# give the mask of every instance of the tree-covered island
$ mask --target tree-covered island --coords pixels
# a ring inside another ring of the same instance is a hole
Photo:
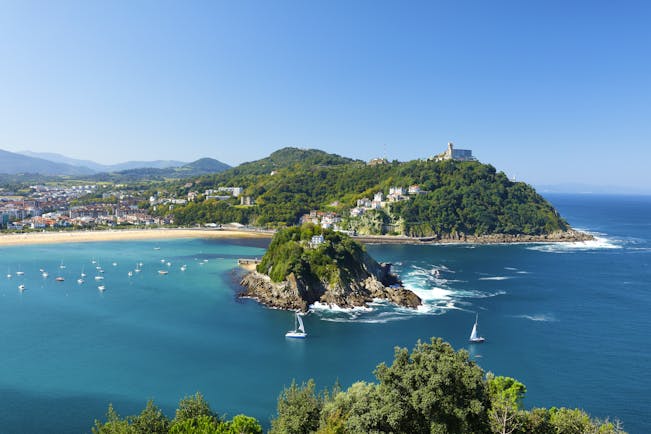
[[[364,247],[345,234],[311,224],[306,224],[299,227],[291,227],[277,231],[256,270],[243,278],[241,283],[246,289],[241,295],[254,298],[269,306],[285,309],[307,310],[309,305],[318,302],[346,308],[365,305],[374,299],[385,299],[398,305],[414,308],[421,304],[420,298],[411,291],[403,288],[397,276],[390,273],[390,264],[379,264],[366,252]]]

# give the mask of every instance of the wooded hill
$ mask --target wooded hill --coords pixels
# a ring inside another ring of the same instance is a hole
[[[219,223],[235,222],[270,227],[278,227],[298,224],[300,216],[313,210],[336,212],[345,219],[341,223],[343,229],[357,229],[359,233],[382,233],[389,232],[413,236],[511,234],[541,235],[570,229],[568,225],[550,204],[530,186],[522,182],[513,182],[491,165],[474,162],[417,160],[372,165],[321,151],[284,148],[262,160],[246,163],[218,174],[201,177],[190,188],[177,186],[180,195],[193,190],[200,192],[221,186],[245,188],[243,196],[250,196],[256,203],[251,206],[240,206],[238,199],[222,201],[198,199],[184,207],[178,207],[173,211],[176,223],[183,225],[212,222]],[[372,198],[377,191],[387,195],[391,186],[406,187],[418,184],[421,193],[400,201],[387,203],[381,210],[370,211],[361,218],[350,218],[350,209],[356,205],[358,199]]]

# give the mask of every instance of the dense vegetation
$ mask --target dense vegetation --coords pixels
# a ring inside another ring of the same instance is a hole
[[[409,434],[429,433],[476,434],[625,434],[618,422],[601,421],[593,419],[582,410],[562,408],[535,408],[527,411],[522,408],[526,387],[515,379],[487,374],[471,360],[465,350],[455,352],[449,344],[433,338],[430,343],[418,343],[411,352],[403,348],[396,348],[393,363],[389,366],[380,363],[375,370],[376,382],[356,382],[344,391],[336,384],[332,389],[317,393],[315,383],[311,380],[299,386],[294,382],[282,391],[277,402],[277,416],[271,422],[271,433],[284,434],[402,433]],[[262,429],[255,419],[242,415],[235,416],[231,421],[224,421],[212,411],[201,394],[181,400],[174,419],[170,420],[150,401],[140,415],[120,418],[110,405],[106,422],[95,421],[94,434],[169,433],[240,434],[261,433]]]
[[[418,343],[411,353],[404,349],[396,349],[392,365],[379,364],[375,372],[378,383],[356,382],[345,391],[336,386],[330,391],[316,393],[314,381],[299,386],[294,383],[283,391],[278,400],[278,415],[272,422],[271,433],[305,434],[314,432],[322,434],[347,433],[424,433],[569,434],[598,433],[603,434],[623,433],[618,423],[605,422],[592,419],[583,410],[560,408],[523,410],[521,404],[526,389],[523,384],[511,378],[486,375],[469,357],[466,351],[455,352],[450,345],[439,339],[432,339],[431,343]]]
[[[364,247],[344,234],[309,224],[298,227],[285,228],[276,232],[266,252],[257,268],[258,272],[268,274],[274,282],[284,281],[290,273],[294,273],[297,278],[307,282],[322,282],[335,286],[344,281],[348,281],[362,274],[361,267],[370,260],[365,253]],[[325,238],[323,243],[313,248],[309,244],[314,235],[321,235]]]
[[[378,222],[375,226],[360,224],[360,220],[347,219],[341,224],[346,228],[367,232],[395,232],[413,236],[425,236],[459,234],[478,235],[497,233],[538,235],[568,229],[567,223],[559,217],[554,208],[531,187],[524,183],[511,181],[492,166],[476,162],[443,161],[439,162],[417,160],[403,163],[395,162],[385,164],[371,165],[318,151],[287,148],[276,152],[266,159],[244,164],[219,174],[199,178],[193,186],[180,191],[201,190],[223,186],[243,186],[246,194],[255,200],[255,206],[239,208],[234,201],[221,206],[208,202],[200,202],[184,207],[177,207],[174,211],[175,222],[182,225],[211,222],[226,223],[232,221],[270,227],[296,224],[300,216],[312,210],[335,211],[345,217],[360,198],[372,198],[377,191],[387,194],[391,186],[406,187],[417,184],[424,193],[412,196],[407,200],[389,203],[387,207],[369,215]]]
[[[188,434],[196,433],[209,434],[262,434],[262,428],[256,419],[243,415],[237,415],[227,422],[219,417],[210,407],[201,394],[197,393],[193,396],[182,399],[175,413],[175,417],[170,420],[152,401],[148,402],[145,408],[139,415],[129,416],[121,418],[110,404],[109,405],[106,422],[96,421],[91,431],[95,434]]]

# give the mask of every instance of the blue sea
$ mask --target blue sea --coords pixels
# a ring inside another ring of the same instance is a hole
[[[15,433],[88,433],[95,419],[104,419],[109,402],[123,416],[140,412],[150,398],[171,417],[180,398],[201,391],[217,412],[231,417],[241,412],[257,417],[266,427],[274,414],[277,397],[284,386],[314,378],[319,388],[331,387],[337,380],[344,388],[358,380],[373,380],[373,369],[381,362],[391,362],[395,346],[412,348],[417,341],[440,336],[458,349],[466,349],[484,370],[517,378],[528,386],[525,406],[577,406],[600,418],[619,418],[630,433],[651,433],[651,374],[651,346],[648,338],[651,327],[651,196],[549,195],[549,199],[572,226],[595,234],[596,241],[567,244],[405,246],[371,245],[367,249],[377,260],[391,262],[405,283],[426,301],[418,312],[378,303],[369,309],[333,310],[320,307],[304,319],[309,336],[305,341],[287,341],[283,334],[294,325],[292,314],[235,297],[242,274],[236,264],[239,257],[261,257],[268,240],[167,240],[0,247],[0,431]],[[484,344],[471,346],[467,340],[477,312]],[[98,266],[104,270],[102,281],[95,281]],[[76,283],[82,269],[87,275],[83,284]]]

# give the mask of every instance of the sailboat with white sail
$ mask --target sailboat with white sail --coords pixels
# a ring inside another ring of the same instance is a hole
[[[476,320],[473,326],[469,340],[472,343],[481,343],[485,342],[485,338],[479,336],[478,329],[478,312],[476,315]]]
[[[288,331],[285,335],[286,338],[305,339],[307,335],[301,316],[297,311],[295,317],[295,329]]]

